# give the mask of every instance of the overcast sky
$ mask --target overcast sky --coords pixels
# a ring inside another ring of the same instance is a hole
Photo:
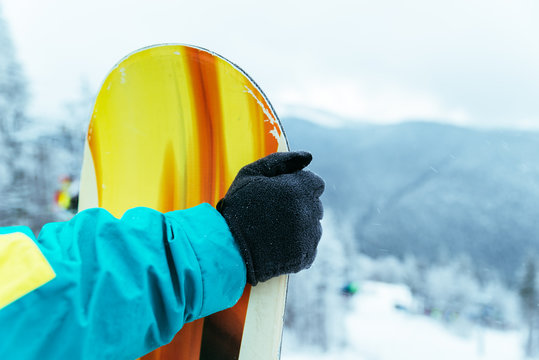
[[[329,111],[343,116],[377,122],[392,122],[410,119],[428,119],[483,126],[539,127],[539,3],[535,0],[467,0],[433,1],[426,0],[326,1],[300,0],[245,1],[99,0],[86,1],[64,0],[0,0],[19,57],[29,78],[33,97],[31,113],[54,117],[63,114],[66,103],[79,94],[82,81],[87,81],[95,92],[113,65],[128,53],[148,45],[167,42],[195,44],[213,50],[238,64],[257,81],[281,115],[292,110],[290,106],[306,106]]]

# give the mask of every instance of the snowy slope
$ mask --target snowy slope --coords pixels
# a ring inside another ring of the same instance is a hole
[[[453,327],[448,327],[437,321],[423,316],[404,312],[395,308],[396,304],[413,307],[413,299],[407,288],[401,285],[394,285],[375,282],[367,282],[362,285],[361,293],[353,299],[351,309],[345,320],[347,346],[323,354],[311,348],[301,348],[301,339],[294,334],[285,331],[282,360],[327,360],[331,359],[380,360],[408,359],[419,360],[456,360],[497,360],[522,359],[523,334],[518,331],[497,331],[476,326],[468,326],[464,330]]]

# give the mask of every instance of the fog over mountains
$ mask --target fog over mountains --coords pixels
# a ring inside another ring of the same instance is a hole
[[[292,149],[305,149],[313,152],[314,160],[310,168],[325,179],[327,186],[323,200],[326,208],[342,219],[348,219],[353,222],[358,249],[371,256],[395,255],[401,257],[411,254],[428,263],[453,259],[464,254],[469,256],[481,276],[500,275],[510,284],[514,283],[516,272],[522,268],[522,263],[539,249],[539,132],[471,129],[436,123],[411,122],[394,125],[350,125],[337,128],[324,127],[297,117],[282,120]]]

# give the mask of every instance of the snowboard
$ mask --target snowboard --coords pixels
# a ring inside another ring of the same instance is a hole
[[[214,206],[224,195],[241,167],[269,154],[279,151],[288,151],[288,144],[279,120],[269,101],[254,81],[239,67],[213,52],[194,46],[166,44],[141,49],[125,57],[108,74],[97,96],[88,128],[81,178],[79,210],[94,207],[103,207],[119,218],[130,208],[142,206],[165,212],[188,208],[207,202]],[[252,287],[248,284],[239,302],[232,308],[185,325],[170,343],[146,355],[142,359],[182,360],[217,359],[279,359],[287,284],[287,276],[282,276]]]

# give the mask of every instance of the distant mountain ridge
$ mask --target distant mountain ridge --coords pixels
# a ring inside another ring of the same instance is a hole
[[[516,272],[529,255],[539,251],[539,132],[472,129],[437,123],[413,122],[391,125],[350,125],[337,128],[324,127],[297,117],[282,119],[292,149],[307,149],[315,155],[311,168],[326,180],[325,206],[341,217],[352,217],[360,251],[375,257],[390,254],[401,257],[411,253],[424,261],[441,260],[467,253],[483,276],[501,274],[510,284]]]

